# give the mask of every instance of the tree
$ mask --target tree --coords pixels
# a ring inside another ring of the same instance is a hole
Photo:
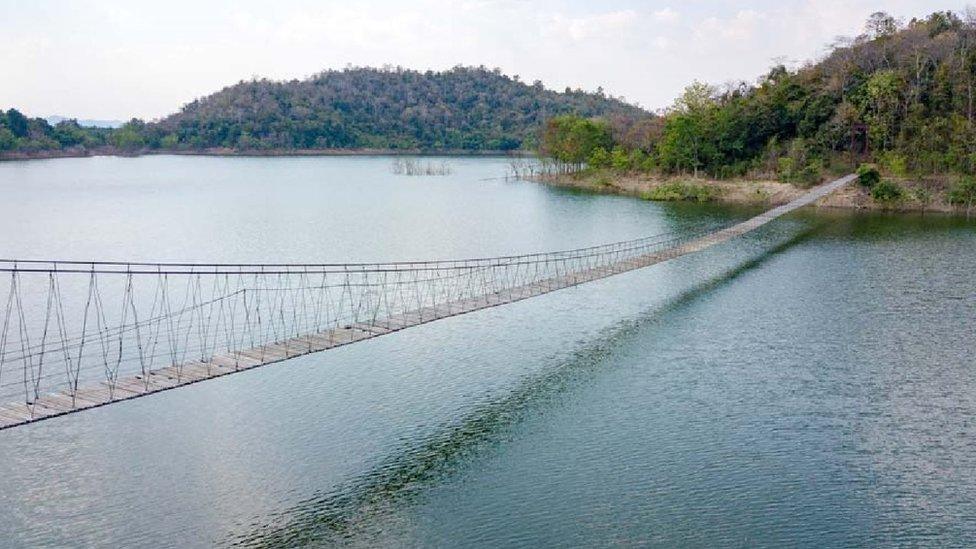
[[[595,151],[601,148],[605,151],[611,149],[613,144],[609,125],[605,121],[598,119],[587,119],[572,115],[565,115],[550,119],[547,123],[542,139],[542,152],[547,155],[561,162],[571,165],[577,170],[581,169],[583,164],[592,157]]]
[[[110,141],[113,145],[122,150],[129,151],[135,151],[145,146],[145,139],[143,135],[145,124],[137,119],[133,119],[122,126],[112,133]]]
[[[880,11],[871,14],[865,25],[865,29],[869,36],[876,39],[889,37],[897,33],[899,25],[897,20],[886,12]]]
[[[665,123],[664,133],[658,147],[662,166],[671,171],[676,172],[692,169],[696,177],[703,164],[706,153],[710,151],[712,144],[707,141],[707,127],[706,120],[717,105],[714,98],[716,92],[715,88],[707,84],[695,81],[685,89],[681,96],[677,98]]]
[[[15,109],[11,108],[6,113],[8,127],[15,137],[23,138],[28,136],[28,118]]]
[[[967,215],[971,212],[973,207],[976,202],[976,178],[970,177],[963,177],[953,186],[948,195],[948,200],[950,204],[962,205],[967,208]]]
[[[868,80],[866,84],[866,90],[871,102],[871,111],[869,115],[869,134],[879,150],[887,150],[891,144],[896,130],[895,126],[900,102],[900,92],[903,85],[898,74],[892,70],[883,70],[875,73]]]
[[[7,128],[0,127],[0,151],[7,150],[13,150],[16,146],[16,136]]]
[[[716,88],[706,83],[695,81],[685,88],[680,96],[676,99],[672,111],[683,114],[700,115],[706,111],[714,105],[715,101]]]

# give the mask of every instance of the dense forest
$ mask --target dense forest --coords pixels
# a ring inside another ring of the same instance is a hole
[[[53,126],[42,118],[29,118],[17,110],[12,108],[6,111],[0,110],[0,153],[7,151],[48,151],[71,150],[81,151],[101,148],[111,143],[109,137],[113,130],[105,128],[82,127],[74,120],[62,121]]]
[[[976,123],[974,119],[976,72],[976,11],[963,16],[950,12],[936,12],[926,18],[903,22],[881,11],[872,15],[860,37],[838,39],[824,59],[793,70],[777,65],[754,85],[741,82],[720,88],[696,82],[689,86],[668,111],[635,122],[567,116],[555,117],[546,124],[540,151],[574,170],[582,167],[674,174],[702,174],[718,179],[741,176],[775,177],[788,182],[810,184],[820,180],[824,172],[849,171],[855,162],[876,162],[885,173],[898,177],[921,174],[976,173]]]
[[[443,72],[420,72],[396,68],[353,68],[337,71],[325,71],[309,79],[281,82],[265,80],[244,81],[186,105],[179,112],[153,123],[134,120],[115,130],[87,129],[70,120],[51,126],[42,119],[28,119],[14,109],[0,116],[0,151],[32,151],[108,147],[124,151],[232,149],[245,150],[348,149],[352,148],[493,151],[536,148],[539,129],[546,118],[562,114],[613,119],[633,119],[647,115],[639,108],[603,94],[567,89],[561,93],[546,89],[541,82],[526,84],[495,69],[459,67]]]

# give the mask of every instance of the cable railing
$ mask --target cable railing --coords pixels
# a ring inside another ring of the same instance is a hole
[[[454,260],[354,263],[211,263],[15,260],[0,260],[0,403],[0,429],[146,394],[370,338],[434,320],[512,302],[657,263],[697,251],[756,228],[843,185],[850,177],[816,188],[793,202],[737,224],[701,226],[623,241],[568,250]]]

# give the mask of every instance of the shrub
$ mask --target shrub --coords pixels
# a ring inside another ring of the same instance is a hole
[[[789,157],[780,157],[777,162],[777,171],[780,181],[787,183],[792,181],[795,170],[796,164],[795,160]]]
[[[881,179],[879,171],[875,165],[871,164],[862,164],[857,170],[858,181],[860,185],[870,189],[879,183]]]
[[[602,147],[597,147],[592,153],[588,159],[587,162],[588,167],[599,169],[609,167],[611,159],[609,154],[606,149]]]
[[[610,164],[614,170],[625,171],[631,168],[631,164],[629,156],[623,148],[619,146],[614,146],[610,154]]]
[[[914,200],[923,205],[923,207],[928,205],[932,202],[933,196],[931,191],[925,188],[921,187],[916,187],[911,193]]]
[[[875,184],[871,189],[871,195],[874,200],[887,203],[899,201],[904,195],[904,190],[895,182],[884,180]]]
[[[641,197],[646,200],[663,201],[689,201],[706,202],[714,199],[715,195],[714,190],[710,187],[703,185],[697,185],[681,182],[669,182],[656,187],[647,192],[642,193]]]
[[[950,190],[947,197],[950,204],[960,205],[964,205],[970,208],[976,203],[976,177],[961,177],[954,186]]]
[[[790,183],[802,186],[813,186],[821,181],[822,162],[817,159],[812,159],[801,162],[790,156],[778,158],[778,170],[779,180],[785,183]]]
[[[796,177],[796,181],[802,185],[807,186],[812,186],[821,182],[822,178],[821,172],[822,168],[821,164],[818,162],[810,162],[802,169],[797,172]]]
[[[907,159],[905,156],[893,151],[889,151],[882,154],[880,158],[880,162],[887,172],[896,177],[902,178],[907,177],[909,172]]]
[[[628,158],[630,169],[638,171],[651,171],[645,168],[649,163],[649,159],[648,155],[639,149],[635,149],[629,152]]]

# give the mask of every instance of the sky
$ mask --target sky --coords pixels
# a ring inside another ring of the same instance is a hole
[[[15,107],[32,116],[64,115],[85,119],[155,119],[177,111],[183,104],[253,76],[280,79],[305,78],[329,67],[398,65],[421,70],[445,70],[459,64],[496,67],[527,82],[538,80],[558,91],[566,87],[603,90],[654,111],[667,106],[693,79],[719,85],[738,80],[753,81],[779,59],[793,64],[821,57],[835,37],[859,35],[869,14],[880,9],[907,20],[940,9],[963,11],[966,1],[948,0],[937,6],[930,0],[748,0],[738,1],[656,0],[652,1],[396,0],[235,0],[0,0],[0,108]]]

